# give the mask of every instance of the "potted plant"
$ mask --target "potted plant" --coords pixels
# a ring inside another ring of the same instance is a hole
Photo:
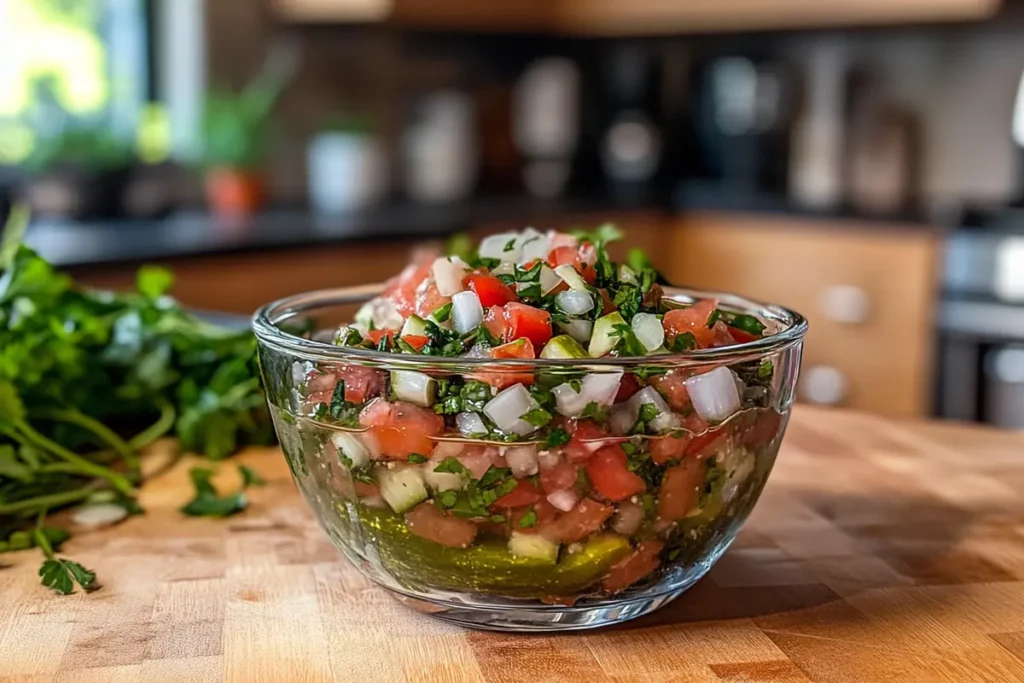
[[[208,203],[214,212],[234,216],[251,214],[261,206],[265,197],[262,168],[265,158],[270,130],[270,114],[282,90],[283,78],[271,71],[265,71],[240,92],[235,93],[225,90],[212,91],[207,98],[203,125],[204,140],[205,188]]]
[[[130,144],[104,129],[92,126],[73,127],[67,126],[50,136],[40,138],[23,167],[27,174],[22,193],[36,215],[68,219],[104,218],[120,215],[121,197],[130,172],[133,156]]]
[[[381,201],[387,190],[387,166],[384,150],[368,119],[360,117],[346,117],[337,119],[324,127],[310,142],[307,154],[307,178],[312,208],[319,214],[342,214],[364,209]]]

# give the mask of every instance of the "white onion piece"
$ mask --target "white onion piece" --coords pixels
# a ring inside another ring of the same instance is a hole
[[[490,348],[481,344],[475,344],[466,352],[460,356],[464,358],[487,358],[491,357],[490,352]]]
[[[569,383],[561,384],[551,389],[556,401],[556,409],[560,414],[570,417],[577,417],[591,403],[595,403],[602,407],[611,405],[618,390],[623,373],[618,371],[614,372],[589,374],[581,381],[579,393],[575,391]]]
[[[459,490],[463,488],[466,482],[460,474],[445,472],[434,472],[435,468],[440,464],[441,460],[436,458],[424,463],[422,470],[422,477],[429,488],[436,492],[451,490]]]
[[[680,419],[672,412],[659,393],[652,387],[645,387],[624,404],[618,406],[614,409],[610,418],[610,425],[614,434],[627,434],[636,422],[639,414],[640,406],[644,404],[653,404],[658,411],[658,415],[649,421],[648,425],[657,432],[663,432],[677,428],[680,424]]]
[[[619,279],[623,282],[635,285],[639,285],[635,272],[628,266],[624,264],[621,264],[619,270]]]
[[[391,388],[397,398],[424,407],[431,407],[436,396],[434,380],[426,374],[413,371],[397,370],[391,372]]]
[[[546,259],[551,249],[551,243],[549,238],[532,228],[526,228],[522,233],[518,241],[518,245],[521,251],[519,259],[519,263],[526,263],[535,259]]]
[[[558,327],[564,332],[579,342],[584,344],[588,343],[592,335],[593,325],[593,321],[582,319],[573,319],[571,320],[557,323]]]
[[[562,280],[558,277],[550,267],[546,265],[542,265],[539,280],[541,288],[543,294],[546,295],[562,284]]]
[[[573,509],[578,501],[578,496],[574,489],[569,488],[557,491],[547,496],[548,502],[557,509],[563,512],[567,512]]]
[[[521,252],[521,247],[519,237],[515,231],[493,235],[485,238],[481,241],[478,252],[480,257],[497,259],[503,262],[519,263]],[[506,251],[506,246],[512,246]]]
[[[496,277],[500,275],[514,275],[515,271],[515,264],[508,262],[503,262],[491,270],[491,275]]]
[[[636,414],[633,410],[629,402],[617,405],[613,409],[609,417],[609,426],[613,434],[625,435],[629,432],[636,420]]]
[[[561,464],[562,458],[557,450],[543,450],[538,452],[538,461],[540,469],[545,470],[553,468]]]
[[[463,280],[470,267],[456,255],[451,257],[439,257],[433,263],[431,269],[438,291],[443,296],[451,296],[463,290]]]
[[[695,410],[701,418],[711,423],[721,422],[739,409],[740,405],[740,398],[737,386],[737,379],[735,375],[729,368],[722,366],[709,372],[691,377],[684,381],[687,390]]]
[[[102,503],[104,504],[87,505],[76,509],[71,515],[72,520],[76,525],[93,528],[113,525],[128,517],[128,512],[123,506],[110,503]]]
[[[502,432],[524,436],[532,433],[538,428],[520,418],[527,413],[540,406],[537,402],[522,384],[516,384],[502,391],[484,406],[484,414],[493,421]]]
[[[638,530],[645,518],[645,511],[643,507],[635,503],[628,501],[620,503],[618,509],[612,519],[610,525],[611,529],[617,533],[628,536],[630,536]]]
[[[664,329],[661,321],[656,315],[647,313],[637,313],[632,320],[632,328],[635,335],[640,342],[649,353],[660,348],[664,342]]]
[[[478,327],[483,321],[483,308],[477,295],[471,291],[464,291],[456,294],[452,297],[452,320],[455,331],[462,335]]]
[[[557,266],[554,270],[555,274],[562,280],[572,289],[578,291],[588,291],[588,287],[586,281],[572,265],[566,264]]]
[[[537,474],[538,470],[538,452],[536,446],[528,445],[526,446],[517,446],[506,449],[504,456],[509,467],[515,477],[522,477]]]
[[[378,329],[400,329],[404,323],[404,319],[392,302],[382,297],[378,296],[365,303],[359,310],[354,317],[355,324],[353,326],[363,334],[371,328]]]
[[[486,435],[488,430],[481,416],[474,412],[463,412],[456,415],[456,427],[463,436],[479,438]]]
[[[594,308],[594,304],[593,297],[588,292],[573,290],[558,293],[555,298],[556,304],[560,310],[570,315],[581,315],[586,313]]]
[[[331,441],[337,452],[340,462],[340,458],[343,454],[351,463],[352,468],[358,468],[367,464],[371,458],[371,453],[357,435],[344,432],[337,432],[330,437]]]

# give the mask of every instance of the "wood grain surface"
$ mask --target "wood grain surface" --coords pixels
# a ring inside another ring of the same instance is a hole
[[[189,497],[187,458],[150,482],[141,498],[149,513],[112,529],[79,534],[66,547],[66,554],[98,572],[104,586],[98,592],[61,597],[42,589],[35,574],[40,558],[32,551],[0,556],[0,645],[0,681],[117,682],[214,681],[503,682],[546,681],[630,682],[695,681],[1024,681],[1024,437],[975,427],[912,422],[799,406],[764,497],[733,547],[698,586],[658,613],[612,629],[557,636],[524,636],[467,631],[409,611],[363,578],[343,560],[311,518],[276,450],[249,451],[240,458],[270,479],[246,513],[222,522],[182,518],[175,509]],[[234,465],[223,464],[219,484],[236,485]]]

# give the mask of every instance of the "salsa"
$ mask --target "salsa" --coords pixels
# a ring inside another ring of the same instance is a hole
[[[606,247],[618,232],[607,227],[591,233],[563,234],[529,229],[488,237],[473,251],[411,264],[333,335],[336,346],[372,350],[402,358],[424,356],[423,370],[387,370],[386,356],[371,367],[360,362],[307,366],[296,376],[299,417],[324,430],[323,455],[351,481],[346,500],[377,547],[377,555],[393,576],[414,585],[561,600],[584,594],[614,594],[653,579],[661,571],[694,554],[694,544],[745,514],[768,472],[758,461],[773,457],[784,420],[775,408],[772,359],[762,355],[738,363],[708,362],[672,365],[664,361],[701,349],[752,343],[770,333],[769,323],[711,300],[682,301],[665,295],[662,278],[636,249],[625,264],[611,261]],[[430,368],[429,357],[472,359],[471,369],[460,373]],[[589,359],[646,358],[647,363],[585,365]],[[564,362],[531,366],[532,358]]]

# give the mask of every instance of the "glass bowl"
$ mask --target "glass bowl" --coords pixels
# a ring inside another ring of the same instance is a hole
[[[558,360],[423,356],[336,346],[332,330],[353,318],[356,308],[381,292],[381,285],[308,292],[271,303],[256,313],[253,322],[269,406],[282,449],[301,492],[332,541],[359,570],[413,608],[469,627],[521,631],[571,630],[596,627],[639,617],[673,600],[700,579],[727,549],[758,499],[774,463],[794,399],[806,321],[798,313],[723,293],[667,288],[664,296],[680,304],[715,297],[722,311],[756,316],[767,328],[765,337],[732,346],[642,357]],[[731,369],[741,403],[737,411],[711,424],[700,417],[688,396],[686,380],[723,366]],[[508,404],[530,407],[517,419],[492,405],[496,395]],[[556,405],[560,409],[533,414],[534,405]],[[558,415],[562,408],[586,418],[571,420]]]

